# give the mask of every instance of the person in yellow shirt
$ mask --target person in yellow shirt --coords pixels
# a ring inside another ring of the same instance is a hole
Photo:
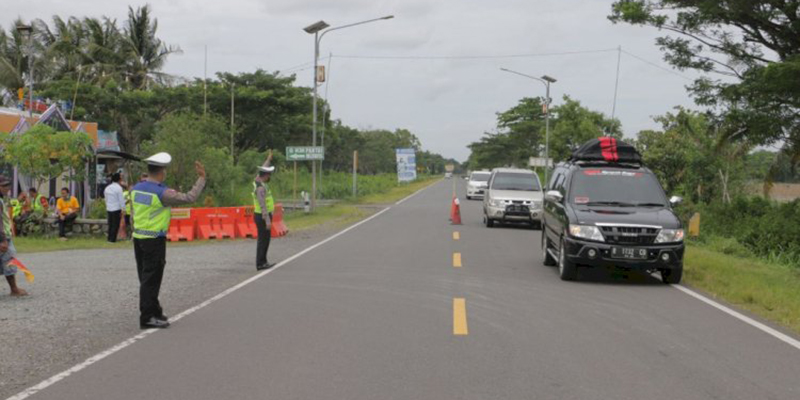
[[[66,235],[66,229],[72,230],[72,225],[77,218],[80,207],[76,198],[70,194],[69,188],[63,188],[61,191],[61,196],[57,201],[59,233],[60,240],[67,240]]]

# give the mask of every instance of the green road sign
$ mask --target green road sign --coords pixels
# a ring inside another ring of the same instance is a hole
[[[324,160],[324,147],[319,146],[315,147],[311,146],[287,146],[285,155],[287,161],[297,161],[320,160]]]

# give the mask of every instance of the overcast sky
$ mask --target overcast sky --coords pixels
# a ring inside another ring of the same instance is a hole
[[[390,59],[336,58],[340,56],[497,56],[607,50],[621,46],[626,51],[669,70],[653,40],[660,34],[655,29],[616,25],[607,20],[612,0],[149,0],[159,24],[158,36],[168,43],[180,46],[184,54],[171,56],[165,71],[190,78],[203,76],[204,46],[208,46],[209,76],[218,71],[248,72],[260,68],[270,71],[284,70],[313,60],[313,38],[301,29],[321,19],[335,26],[392,14],[396,18],[330,33],[322,42],[321,56],[333,55],[327,91],[334,118],[356,128],[407,128],[419,136],[424,148],[464,161],[470,155],[466,145],[495,127],[495,113],[512,107],[521,97],[544,95],[544,87],[540,83],[499,71],[504,67],[536,76],[547,74],[559,80],[551,87],[555,105],[565,93],[592,109],[611,115],[617,59],[617,51],[507,58],[455,59]],[[657,127],[651,116],[663,114],[678,105],[693,106],[684,88],[692,72],[671,73],[622,53],[616,116],[621,120],[625,136],[634,136],[639,130]],[[108,16],[124,21],[129,3],[135,6],[145,4],[114,0],[3,0],[4,28],[10,25],[14,17],[50,19],[51,15]],[[311,68],[297,72],[298,85],[311,86]]]

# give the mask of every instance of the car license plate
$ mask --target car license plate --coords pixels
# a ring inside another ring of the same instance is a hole
[[[633,259],[642,260],[647,259],[648,254],[647,249],[639,248],[612,247],[611,252],[611,256],[615,258]]]

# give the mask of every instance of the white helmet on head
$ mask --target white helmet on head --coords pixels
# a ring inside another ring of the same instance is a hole
[[[165,152],[161,152],[143,160],[149,165],[164,167],[168,166],[171,162],[172,158],[171,155]]]

